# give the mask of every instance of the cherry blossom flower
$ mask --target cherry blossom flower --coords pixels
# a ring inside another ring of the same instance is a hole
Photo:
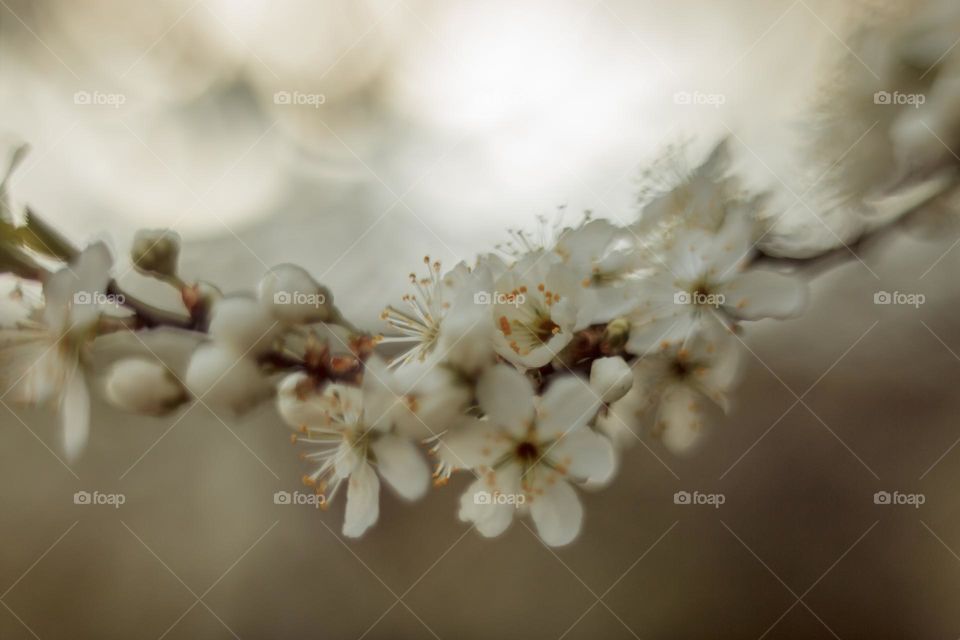
[[[494,348],[501,357],[522,367],[535,368],[546,365],[570,342],[575,331],[586,326],[586,321],[581,317],[584,288],[572,270],[566,265],[543,254],[532,254],[523,258],[494,281],[494,289],[483,302],[491,305],[495,325]]]
[[[588,220],[577,227],[564,230],[553,249],[563,262],[572,269],[590,295],[581,305],[589,311],[588,324],[607,322],[632,310],[637,304],[636,273],[644,266],[635,245],[635,237],[627,230],[602,219]]]
[[[441,276],[441,263],[437,261],[432,262],[427,255],[424,262],[428,270],[428,277],[419,278],[412,272],[409,277],[415,289],[414,293],[402,296],[408,311],[391,305],[386,308],[381,315],[381,319],[400,332],[401,336],[386,336],[381,339],[381,343],[393,343],[410,344],[408,349],[391,361],[391,366],[398,366],[415,362],[423,362],[434,350],[440,336],[441,324],[450,305],[449,300],[453,287],[467,269],[465,264],[458,264],[453,271],[445,276]]]
[[[674,226],[678,224],[695,227],[714,232],[724,223],[730,206],[737,201],[737,184],[729,175],[730,154],[727,140],[722,140],[712,150],[703,163],[691,171],[685,170],[685,163],[679,156],[680,149],[670,149],[664,163],[656,167],[657,171],[647,177],[658,182],[668,182],[666,186],[650,187],[637,229],[645,230],[658,225]],[[671,179],[675,184],[668,184]]]
[[[304,477],[304,483],[313,486],[323,496],[325,505],[331,504],[343,482],[347,483],[347,500],[342,534],[357,538],[378,520],[379,512],[380,476],[402,497],[410,501],[422,497],[429,485],[429,470],[417,447],[408,439],[395,433],[395,410],[401,403],[383,381],[388,372],[381,360],[374,358],[367,362],[362,388],[336,383],[328,383],[317,397],[310,397],[302,378],[288,378],[284,383],[286,392],[299,388],[305,399],[316,412],[302,411],[297,419],[309,419],[309,423],[297,425],[301,431],[294,441],[310,446],[311,450],[301,457],[316,464],[316,469]],[[291,416],[290,409],[281,410],[287,417]]]
[[[646,426],[674,453],[684,453],[697,444],[703,434],[706,410],[709,404],[715,405],[725,412],[729,410],[728,395],[737,384],[741,368],[741,356],[738,340],[722,333],[722,328],[696,335],[684,344],[656,353],[637,361],[633,367],[634,382],[630,391],[610,406],[609,413],[598,418],[598,427],[621,445],[634,439],[625,429],[637,431]]]
[[[805,306],[807,296],[806,285],[797,278],[766,270],[747,268],[752,252],[752,236],[750,224],[740,216],[733,216],[716,234],[697,229],[689,229],[677,237],[666,258],[665,269],[643,280],[639,288],[641,303],[630,316],[631,326],[627,350],[635,355],[643,355],[652,348],[680,343],[697,331],[717,321],[730,325],[739,320],[754,320],[764,318],[789,318],[798,315]]]
[[[511,367],[501,364],[488,370],[478,384],[478,402],[486,418],[447,434],[435,450],[442,464],[473,469],[478,476],[460,500],[460,519],[474,523],[481,535],[490,537],[499,535],[510,525],[516,512],[529,512],[542,539],[552,547],[570,543],[581,530],[582,507],[571,483],[606,480],[613,473],[615,466],[613,451],[609,440],[587,427],[599,404],[596,394],[583,381],[571,376],[556,378],[542,397],[537,397],[529,379]]]
[[[4,389],[15,401],[34,405],[52,402],[58,403],[65,454],[70,461],[76,459],[84,448],[89,435],[90,403],[84,363],[88,346],[94,336],[107,288],[112,259],[106,245],[98,243],[86,248],[71,266],[66,266],[49,277],[43,287],[44,307],[36,317],[20,322],[16,329],[0,330],[0,348],[3,362],[0,374]]]

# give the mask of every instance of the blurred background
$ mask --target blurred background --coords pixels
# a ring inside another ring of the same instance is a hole
[[[923,241],[904,231],[816,279],[811,309],[798,321],[750,325],[747,373],[733,413],[717,425],[706,447],[681,460],[650,441],[625,451],[620,476],[609,489],[586,495],[583,535],[567,548],[547,550],[521,521],[498,540],[482,539],[455,518],[463,477],[411,507],[385,494],[380,523],[358,542],[339,538],[342,502],[326,512],[273,503],[274,491],[298,489],[303,468],[271,406],[239,419],[195,407],[180,419],[131,418],[97,402],[90,447],[72,469],[60,463],[55,418],[45,411],[0,411],[0,638],[858,638],[955,638],[960,636],[960,522],[958,429],[960,350],[955,274],[960,262],[956,230]],[[640,170],[680,143],[693,163],[725,135],[757,187],[794,185],[805,112],[852,27],[884,7],[876,3],[815,0],[553,1],[287,0],[0,0],[0,127],[5,143],[29,142],[33,150],[12,181],[13,192],[78,242],[107,237],[121,259],[138,227],[173,227],[185,240],[183,275],[215,281],[226,290],[251,289],[268,266],[287,261],[302,264],[332,289],[346,315],[377,331],[379,309],[400,296],[425,253],[449,266],[504,241],[506,227],[533,228],[538,215],[586,210],[623,223],[636,219]],[[125,495],[122,507],[74,505],[73,493],[86,490]],[[879,290],[925,294],[920,308],[872,304]],[[724,494],[722,507],[674,505],[676,491]],[[877,490],[925,496],[921,507],[874,504]]]

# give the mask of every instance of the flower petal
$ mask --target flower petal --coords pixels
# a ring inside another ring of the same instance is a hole
[[[689,451],[698,443],[702,436],[704,421],[703,417],[702,396],[692,389],[685,385],[671,385],[663,394],[658,411],[656,428],[660,430],[660,436],[667,449],[676,454],[682,454]]]
[[[575,376],[565,376],[554,380],[540,401],[536,425],[538,438],[543,441],[556,438],[567,432],[583,427],[592,419],[600,405],[600,398],[585,381]]]
[[[76,460],[85,447],[89,436],[90,408],[90,398],[84,374],[78,364],[67,380],[61,404],[60,414],[63,430],[63,438],[65,454],[68,461]]]
[[[415,500],[423,496],[429,485],[430,472],[422,456],[416,446],[408,440],[395,435],[385,435],[376,440],[370,447],[376,456],[378,472],[404,499]]]
[[[352,537],[358,537],[377,521],[379,514],[379,492],[380,484],[376,474],[370,465],[366,463],[358,465],[348,480],[348,489],[344,523],[342,531],[345,536]]]
[[[502,468],[494,474],[477,480],[469,486],[466,492],[461,496],[459,518],[465,522],[473,522],[478,532],[485,537],[495,537],[504,532],[511,523],[517,510],[515,506],[506,502],[493,500],[493,496],[497,493],[512,495],[518,495],[520,470],[518,465],[512,463]]]
[[[488,422],[474,420],[450,431],[440,439],[435,453],[441,461],[454,468],[473,468],[490,465],[508,451],[512,441],[496,426]]]
[[[750,270],[736,276],[721,289],[725,298],[723,308],[736,317],[747,320],[754,320],[767,317],[784,319],[798,316],[804,309],[808,297],[806,285],[798,278],[766,270]]]
[[[393,425],[395,416],[403,409],[403,402],[391,388],[392,374],[388,369],[386,363],[378,357],[373,356],[366,362],[362,385],[363,395],[363,419],[367,427],[382,432],[388,431]]]
[[[490,368],[483,375],[477,384],[477,398],[481,408],[493,424],[504,427],[519,436],[525,431],[526,426],[534,417],[534,391],[532,383],[526,376],[508,365],[501,364]]]
[[[546,487],[545,492],[531,501],[530,512],[539,534],[544,543],[550,546],[561,546],[570,543],[578,534],[581,528],[583,511],[578,497],[573,489],[567,482],[560,481]]]
[[[581,428],[567,434],[554,444],[547,455],[552,460],[568,474],[575,479],[601,484],[611,479],[616,468],[616,460],[613,446],[608,438],[588,428]]]

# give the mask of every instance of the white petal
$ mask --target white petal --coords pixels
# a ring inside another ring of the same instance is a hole
[[[366,362],[362,386],[363,392],[363,419],[367,426],[379,431],[388,431],[393,425],[397,414],[404,408],[402,401],[391,387],[393,373],[389,371],[385,362],[378,357],[372,357]]]
[[[519,435],[525,432],[527,424],[534,418],[534,391],[532,383],[527,377],[510,366],[501,364],[490,368],[483,375],[477,385],[477,398],[481,408],[493,424],[504,427]]]
[[[404,498],[408,500],[416,500],[423,496],[429,485],[430,473],[425,461],[416,446],[408,440],[394,435],[385,435],[376,440],[370,447],[376,456],[378,472]]]
[[[60,409],[60,416],[62,423],[64,448],[67,460],[72,461],[76,460],[85,447],[89,436],[90,408],[90,399],[85,377],[81,368],[76,364],[76,369],[67,381]]]
[[[474,523],[477,531],[486,537],[494,537],[503,533],[512,522],[517,509],[515,505],[496,501],[491,497],[497,492],[509,495],[516,495],[519,490],[519,465],[511,464],[499,470],[493,477],[493,483],[487,478],[475,480],[461,497],[459,517],[462,521]]]
[[[584,426],[592,419],[600,405],[600,398],[583,379],[573,376],[564,376],[553,381],[540,401],[536,426],[538,439],[543,440],[556,438],[562,434]]]
[[[590,266],[601,259],[619,231],[619,229],[608,221],[599,218],[586,223],[578,228],[565,231],[560,237],[554,250],[567,261],[577,267],[584,268],[584,276],[589,272]]]
[[[629,317],[631,323],[629,337],[626,350],[631,353],[642,356],[659,348],[673,344],[682,343],[693,330],[697,323],[695,305],[683,303],[689,298],[677,297],[686,293],[685,284],[676,284],[671,274],[660,274],[637,283],[638,306]]]
[[[286,376],[279,384],[277,388],[277,408],[281,417],[290,427],[299,428],[306,426],[316,426],[322,424],[328,419],[330,406],[329,397],[319,394],[307,373],[297,372]]]
[[[691,349],[694,361],[707,363],[693,371],[692,385],[726,411],[728,410],[726,396],[739,381],[742,370],[742,352],[739,341],[732,337],[718,332],[717,337],[709,338],[705,335],[699,336]]]
[[[369,464],[364,463],[357,466],[348,481],[347,502],[343,527],[343,535],[350,537],[358,537],[377,521],[379,514],[379,490],[380,484],[376,474]]]
[[[738,275],[721,289],[725,298],[723,307],[736,317],[747,320],[752,320],[769,317],[781,319],[795,317],[803,311],[807,300],[807,288],[803,281],[798,278],[764,270],[751,270]]]
[[[546,487],[543,494],[532,500],[530,507],[531,515],[542,540],[549,546],[561,546],[570,543],[578,534],[581,528],[583,511],[578,497],[573,489],[567,482],[559,481]]]
[[[606,323],[618,317],[628,315],[636,309],[641,303],[641,297],[637,283],[629,282],[622,284],[592,288],[585,290],[593,299],[588,303],[584,303],[582,313],[585,313],[588,319],[588,324]]]
[[[727,218],[710,245],[710,269],[708,274],[713,282],[725,282],[734,277],[750,257],[753,250],[753,222],[751,217],[735,211],[728,211]]]
[[[2,369],[0,369],[0,383],[13,400],[19,403],[36,405],[41,404],[62,393],[66,379],[75,364],[57,344],[51,344],[50,337],[45,334],[38,334],[34,340],[24,340],[21,344],[4,345]],[[12,331],[4,333],[15,337],[23,332]]]
[[[715,257],[714,247],[716,239],[714,235],[701,229],[690,229],[679,234],[669,252],[667,259],[669,267],[667,274],[679,281],[694,282],[702,278],[712,270]]]
[[[702,399],[700,395],[685,385],[673,385],[666,390],[662,396],[657,418],[657,428],[661,430],[661,438],[665,446],[672,452],[676,454],[682,454],[692,449],[702,437],[704,422]]]
[[[335,476],[339,479],[345,479],[349,477],[361,466],[367,466],[366,459],[358,454],[357,450],[344,440],[339,444],[333,460]]]
[[[612,477],[617,465],[613,447],[609,439],[587,428],[581,428],[567,434],[554,444],[547,454],[550,460],[554,461],[574,479],[589,481],[593,483],[604,483]]]
[[[455,468],[465,468],[470,469],[486,465],[491,465],[511,448],[511,440],[496,426],[488,422],[474,420],[452,430],[440,439],[436,452],[441,461]]]

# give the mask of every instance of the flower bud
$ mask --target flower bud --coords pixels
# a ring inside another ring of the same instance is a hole
[[[209,334],[214,341],[228,346],[242,354],[248,352],[255,355],[262,353],[269,349],[276,332],[278,324],[261,305],[252,299],[240,297],[228,297],[215,302],[211,314]]]
[[[183,403],[187,398],[186,391],[177,379],[164,365],[157,361],[138,358],[128,358],[114,364],[107,375],[105,385],[105,396],[112,405],[123,410],[135,413],[158,416],[168,413]]]
[[[273,268],[261,279],[258,292],[261,303],[276,319],[286,323],[303,323],[328,321],[335,315],[332,295],[329,290],[315,281],[309,273],[300,267],[290,264],[283,264]]]
[[[265,396],[269,389],[259,370],[255,361],[227,345],[214,343],[200,346],[194,353],[187,368],[185,380],[188,389],[193,395],[207,403],[222,406],[227,406],[237,410],[245,408]]]
[[[136,233],[131,251],[131,258],[134,265],[141,272],[163,276],[176,276],[181,242],[178,234],[170,230],[141,230]]]
[[[590,386],[602,398],[603,402],[608,404],[620,399],[629,392],[634,382],[633,373],[623,358],[618,356],[596,359],[592,365],[590,375]]]
[[[621,349],[626,345],[629,335],[630,322],[625,318],[621,317],[615,319],[608,323],[604,330],[603,343],[606,348],[613,351],[617,351]]]
[[[291,427],[297,428],[307,425],[313,425],[324,424],[329,418],[329,403],[320,395],[318,385],[310,376],[302,372],[298,372],[286,376],[277,387],[277,408],[283,420]]]

